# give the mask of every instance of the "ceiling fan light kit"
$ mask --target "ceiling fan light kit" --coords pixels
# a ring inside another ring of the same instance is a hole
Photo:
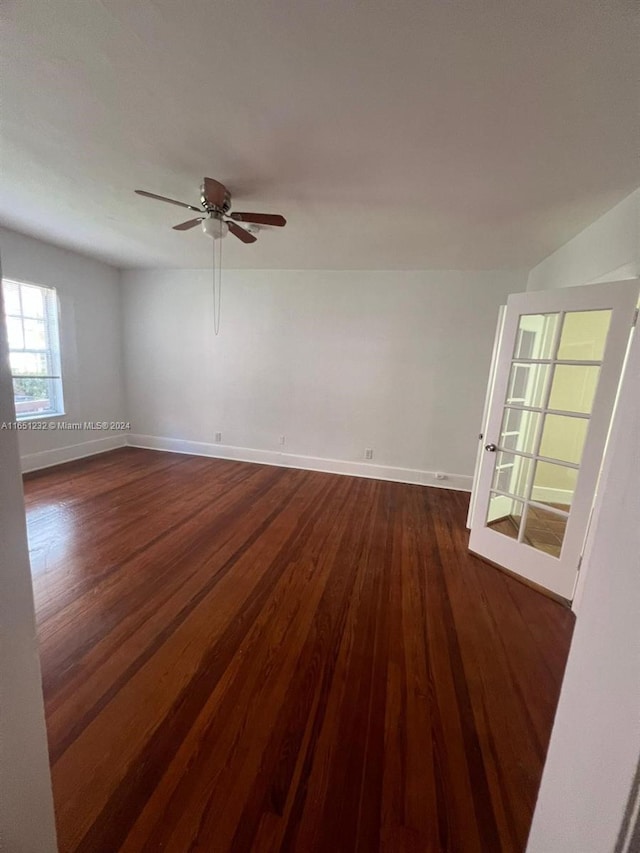
[[[201,225],[203,232],[213,239],[216,240],[225,238],[229,232],[229,227],[227,223],[221,219],[213,216],[210,216],[202,220]]]

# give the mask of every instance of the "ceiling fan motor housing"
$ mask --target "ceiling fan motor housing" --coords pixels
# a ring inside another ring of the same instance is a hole
[[[224,199],[220,205],[219,200],[217,198],[218,203],[214,203],[207,198],[205,186],[204,182],[201,186],[201,192],[200,201],[203,207],[210,213],[220,213],[225,214],[231,209],[231,196],[229,191],[224,187]]]

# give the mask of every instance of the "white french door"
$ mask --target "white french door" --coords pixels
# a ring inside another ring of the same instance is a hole
[[[550,291],[513,294],[508,300],[495,362],[495,372],[483,438],[483,446],[472,503],[470,551],[568,600],[572,599],[607,436],[638,301],[639,284],[638,280]]]

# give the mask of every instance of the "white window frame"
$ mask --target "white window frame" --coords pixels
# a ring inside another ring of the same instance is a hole
[[[2,282],[4,301],[4,322],[9,318],[21,321],[23,344],[22,348],[13,346],[7,327],[10,361],[12,353],[36,353],[45,355],[47,370],[45,374],[28,374],[14,370],[13,364],[11,364],[12,379],[47,379],[50,395],[50,405],[48,409],[36,412],[19,412],[19,401],[14,398],[16,409],[16,419],[20,421],[42,420],[65,415],[60,337],[59,302],[56,288],[21,280],[4,278]],[[44,308],[43,317],[28,316],[23,307],[23,288],[37,288],[42,294]],[[45,340],[45,347],[27,347],[24,329],[25,320],[40,321],[44,322]],[[17,288],[20,305],[20,309],[18,314],[9,311],[7,293],[10,286]]]

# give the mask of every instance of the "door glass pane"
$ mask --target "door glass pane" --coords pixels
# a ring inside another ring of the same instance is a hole
[[[526,364],[514,362],[511,367],[507,393],[506,403],[531,407],[540,407],[544,398],[547,377],[550,366],[546,364]]]
[[[596,366],[568,365],[555,365],[548,408],[558,410],[587,414],[591,413],[599,375],[600,367]]]
[[[555,339],[555,332],[560,314],[535,314],[520,316],[513,359],[551,359],[553,355],[553,347]]]
[[[568,509],[571,505],[577,480],[578,470],[554,463],[538,461],[535,468],[531,499],[540,503],[545,503],[563,509]]]
[[[523,542],[539,550],[547,553],[555,557],[559,557],[561,550],[568,519],[564,516],[533,506],[529,506],[523,536]]]
[[[525,497],[527,488],[532,460],[528,458],[509,453],[499,452],[497,456],[493,482],[493,489],[510,493],[518,496]]]
[[[611,310],[573,312],[569,312],[565,315],[557,357],[561,360],[589,360],[600,361],[603,357],[611,316]]]
[[[505,450],[513,450],[528,453],[534,453],[541,413],[520,409],[505,408],[499,442],[499,446]]]
[[[540,450],[540,456],[556,459],[576,464],[580,463],[585,442],[589,421],[584,418],[577,418],[566,416],[546,414],[544,422]]]
[[[499,495],[491,494],[486,525],[488,527],[512,539],[517,539],[524,506],[523,502]]]

